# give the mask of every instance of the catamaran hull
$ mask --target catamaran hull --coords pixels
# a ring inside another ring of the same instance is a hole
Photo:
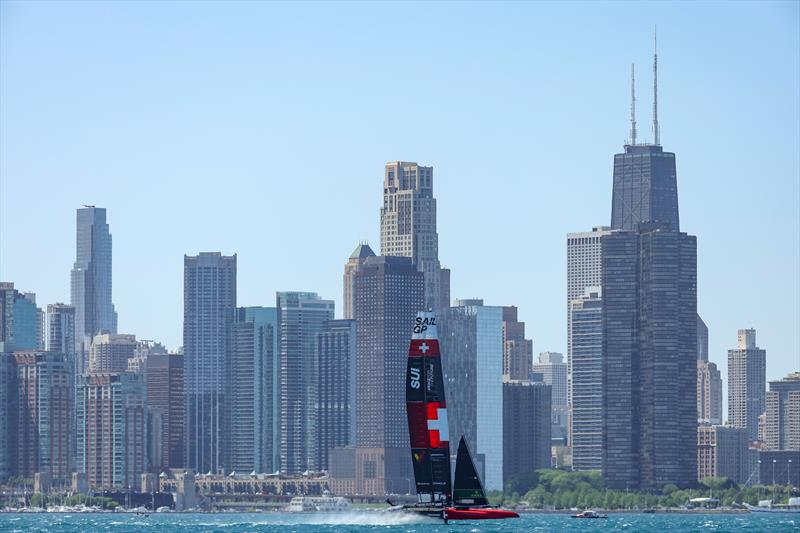
[[[518,518],[519,516],[516,512],[499,509],[464,509],[448,508],[446,511],[445,516],[447,520],[488,520],[514,518]]]

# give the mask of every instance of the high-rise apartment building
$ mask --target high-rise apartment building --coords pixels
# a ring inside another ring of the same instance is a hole
[[[36,305],[36,294],[32,292],[23,292],[22,296],[35,307],[36,316],[35,320],[36,326],[36,344],[34,348],[37,351],[46,351],[45,320],[45,314],[41,308]]]
[[[409,479],[413,480],[405,401],[405,377],[409,342],[416,313],[425,307],[423,273],[419,272],[409,257],[367,257],[358,270],[355,281],[356,293],[355,319],[356,323],[357,382],[356,475],[368,479],[366,490],[377,490],[383,494],[404,494],[409,492]]]
[[[137,345],[135,335],[121,334],[114,334],[102,333],[94,336],[89,351],[89,360],[88,371],[94,373],[101,372],[105,373],[112,372],[127,372],[129,360],[133,358]]]
[[[525,338],[525,323],[518,320],[518,308],[514,306],[503,306],[502,310],[503,330],[503,374],[513,380],[526,380],[530,378],[533,353],[533,341]]]
[[[226,467],[230,470],[261,473],[277,471],[278,451],[278,392],[279,388],[278,325],[278,310],[273,307],[243,307],[235,309],[231,332],[230,350],[228,363],[227,422]]]
[[[380,214],[381,222],[381,255],[410,257],[418,270],[425,275],[425,307],[433,309],[449,306],[450,296],[450,271],[441,267],[438,256],[438,240],[436,210],[436,200],[433,195],[433,167],[423,167],[414,162],[388,162],[385,167],[384,184],[384,199]]]
[[[571,426],[572,462],[574,470],[600,470],[602,466],[603,396],[603,337],[602,300],[599,288],[588,288],[582,297],[574,299],[570,302],[571,346],[572,353],[571,376],[572,393],[570,422]]]
[[[316,357],[317,335],[323,328],[326,322],[334,319],[334,301],[322,299],[314,292],[277,292],[277,302],[280,342],[281,442],[281,471],[288,474],[298,474],[308,470],[320,470],[316,454],[317,432],[317,375],[318,365]]]
[[[603,291],[603,374],[604,446],[603,469],[604,480],[609,489],[658,489],[670,483],[686,487],[696,481],[696,426],[697,422],[696,379],[697,342],[696,293],[696,239],[692,236],[674,231],[667,226],[642,224],[638,231],[619,231],[602,237]]]
[[[800,372],[793,372],[781,380],[769,381],[769,390],[766,394],[766,424],[765,447],[770,450],[791,450],[800,451]],[[795,467],[800,469],[800,463]]]
[[[71,303],[75,310],[75,336],[77,353],[87,353],[93,337],[100,332],[117,333],[117,315],[112,302],[112,239],[106,219],[106,209],[87,206],[76,210],[76,259],[71,272]],[[85,372],[88,361],[83,360],[84,367],[81,373]]]
[[[742,484],[747,481],[749,474],[748,451],[748,441],[746,431],[741,428],[736,428],[728,426],[702,424],[697,427],[697,481],[714,477],[725,477],[738,484]]]
[[[215,472],[222,467],[224,438],[225,388],[224,381],[227,359],[228,328],[231,315],[236,305],[236,256],[223,256],[219,251],[184,257],[184,319],[183,328],[186,404],[185,450],[186,456],[185,466],[199,472]]]
[[[758,416],[765,412],[766,388],[766,351],[756,346],[756,329],[743,329],[738,331],[738,348],[728,350],[728,418],[731,426],[747,428],[748,438],[752,441],[758,440]]]
[[[541,375],[544,383],[552,387],[551,403],[552,409],[552,436],[554,440],[566,441],[567,437],[568,415],[567,417],[568,402],[567,364],[563,362],[563,354],[555,352],[540,352],[538,361],[532,366],[532,371]]]
[[[35,297],[31,297],[31,293],[20,292],[14,288],[14,284],[10,282],[0,282],[0,342],[5,342],[7,350],[37,350],[40,343],[40,309],[36,306]]]
[[[151,353],[146,359],[144,371],[146,391],[148,450],[147,454],[150,471],[158,474],[170,468],[183,468],[185,444],[185,425],[184,358],[183,354],[165,353]]]
[[[483,300],[456,300],[456,306],[440,310],[437,316],[443,375],[447,400],[449,433],[452,444],[464,435],[486,490],[503,490],[503,308],[483,305]],[[451,448],[452,461],[455,465],[456,445]]]
[[[697,332],[698,360],[703,361],[708,361],[709,353],[709,333],[708,328],[702,318],[698,314],[697,319]]]
[[[375,254],[367,243],[360,243],[352,253],[344,267],[343,284],[343,318],[347,320],[354,320],[355,296],[355,277],[358,267],[366,258],[375,256]]]
[[[61,303],[47,305],[47,350],[53,352],[61,353],[67,355],[68,361],[75,361],[75,309],[73,306]]]
[[[73,379],[71,369],[63,354],[44,352],[18,352],[13,353],[13,369],[10,375],[11,394],[9,403],[10,465],[11,474],[28,478],[39,472],[46,473],[54,480],[65,482],[71,473],[71,452],[70,448],[73,414],[71,388]]]
[[[324,324],[323,328],[317,335],[316,345],[317,351],[317,404],[315,408],[317,415],[317,455],[319,470],[330,470],[330,451],[335,448],[355,446],[356,420],[356,326],[354,320],[331,320]]]
[[[505,379],[502,386],[503,396],[503,475],[504,485],[513,478],[532,474],[537,470],[550,467],[551,449],[551,386],[538,382],[511,380]]]
[[[158,342],[151,340],[137,340],[132,355],[127,362],[127,372],[141,373],[145,371],[147,360],[150,355],[167,354],[168,352],[165,346]]]
[[[698,359],[697,362],[697,409],[698,423],[702,423],[714,425],[722,425],[722,380],[720,372],[715,363]]]
[[[77,472],[86,473],[89,486],[94,490],[129,490],[139,486],[141,473],[146,472],[146,394],[144,380],[134,373],[98,373],[83,376],[76,395],[76,408],[78,415],[78,428],[77,435],[78,453]]]

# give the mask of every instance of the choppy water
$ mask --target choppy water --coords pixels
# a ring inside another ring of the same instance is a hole
[[[377,512],[365,511],[333,514],[313,514],[297,515],[281,513],[255,514],[224,513],[220,514],[152,514],[145,517],[121,513],[103,514],[0,514],[0,532],[47,532],[51,533],[109,531],[125,533],[177,533],[192,532],[215,533],[258,533],[277,532],[284,533],[341,532],[466,533],[552,532],[567,531],[571,533],[594,532],[644,532],[675,533],[704,532],[766,532],[775,533],[800,531],[800,515],[758,514],[721,515],[717,514],[682,515],[640,514],[612,514],[606,520],[577,520],[565,515],[528,514],[516,519],[497,521],[455,522],[445,525],[438,521],[410,516],[381,514]]]

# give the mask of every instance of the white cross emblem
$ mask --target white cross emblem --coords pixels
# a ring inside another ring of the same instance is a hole
[[[425,354],[430,348],[424,341],[420,346],[420,348],[419,348],[422,353]]]
[[[449,442],[449,435],[447,413],[447,408],[437,408],[437,419],[433,420],[431,419],[427,420],[428,430],[435,430],[439,432],[440,441],[445,441]]]

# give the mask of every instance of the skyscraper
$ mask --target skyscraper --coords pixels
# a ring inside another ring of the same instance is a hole
[[[343,280],[343,318],[347,320],[354,319],[355,295],[354,289],[355,283],[355,276],[358,266],[368,257],[376,256],[367,243],[360,243],[353,252],[345,265]]]
[[[619,231],[602,237],[603,291],[603,378],[604,442],[603,475],[607,487],[618,489],[658,489],[669,483],[687,487],[696,480],[696,430],[697,416],[696,393],[697,325],[696,312],[696,237],[673,231],[669,226],[640,224],[638,231]]]
[[[447,401],[449,433],[452,442],[458,441],[464,435],[486,490],[503,490],[503,363],[503,308],[483,305],[483,300],[456,301],[456,306],[439,310],[439,324],[438,328],[444,381]],[[455,463],[456,450],[454,446],[451,451],[453,465]]]
[[[132,373],[98,373],[83,376],[77,393],[76,408],[78,415],[78,429],[77,433],[78,453],[77,471],[86,473],[91,489],[113,490],[132,489],[138,486],[141,473],[145,471],[147,438],[145,404],[146,391],[144,383],[140,376]]]
[[[728,350],[728,419],[732,426],[746,428],[749,440],[754,441],[758,440],[758,416],[765,412],[766,384],[766,351],[757,347],[756,342],[756,331],[752,329],[743,329],[738,331],[738,348]]]
[[[35,303],[35,298],[31,298],[29,293],[23,293],[16,290],[13,283],[7,282],[0,282],[0,342],[6,343],[6,348],[10,350],[37,350],[40,339],[40,311]]]
[[[103,333],[94,336],[89,351],[89,361],[88,372],[124,372],[128,370],[128,361],[134,356],[134,352],[137,346],[135,335],[121,334],[114,334]]]
[[[503,306],[502,310],[503,328],[503,374],[514,380],[529,380],[531,370],[533,349],[533,341],[525,338],[525,323],[518,321],[518,310],[516,306]]]
[[[800,451],[800,372],[789,373],[784,379],[769,382],[769,390],[766,394],[766,434],[765,445],[768,450],[791,450]],[[795,467],[800,469],[800,464]]]
[[[322,299],[314,292],[277,292],[277,303],[280,340],[281,444],[281,471],[288,474],[298,474],[308,470],[319,470],[316,453],[317,434],[316,430],[317,376],[318,365],[316,357],[317,335],[327,321],[334,319],[334,301]]]
[[[551,398],[552,438],[566,440],[567,434],[567,364],[563,362],[563,354],[555,352],[541,352],[537,363],[533,364],[532,371],[541,374],[543,383],[551,386],[552,390]]]
[[[424,167],[415,163],[398,161],[386,163],[384,181],[384,201],[381,210],[381,255],[410,257],[418,270],[425,275],[425,307],[433,309],[448,306],[450,297],[450,271],[441,267],[438,256],[438,240],[436,210],[436,200],[433,196],[433,186],[432,167]]]
[[[319,468],[328,471],[330,467],[329,454],[332,449],[350,446],[355,446],[356,418],[356,326],[354,320],[330,320],[317,335],[317,404],[315,408],[318,414],[317,433],[317,455]]]
[[[602,300],[599,288],[588,288],[583,296],[570,301],[572,352],[571,379],[572,389],[570,422],[571,428],[572,461],[574,470],[600,470],[602,465],[603,403],[603,339]]]
[[[506,379],[502,384],[503,398],[503,482],[504,486],[515,477],[533,474],[536,470],[550,467],[551,444],[551,386],[538,382],[511,380]]]
[[[720,372],[715,363],[698,359],[697,364],[697,398],[698,422],[714,425],[722,424],[722,381]]]
[[[112,301],[112,239],[106,219],[106,209],[87,206],[76,210],[76,258],[71,274],[71,304],[75,307],[76,339],[76,353],[87,353],[92,338],[99,332],[117,333],[117,317]],[[84,373],[88,362],[84,361]]]
[[[408,348],[413,322],[417,312],[424,308],[424,279],[409,257],[367,257],[359,268],[355,279],[356,295],[357,394],[356,472],[371,479],[370,485],[384,494],[408,493],[413,479],[405,405],[405,376]]]
[[[279,384],[278,343],[278,313],[275,307],[242,307],[235,310],[231,331],[231,337],[228,367],[228,414],[226,418],[228,422],[226,454],[228,458],[225,466],[230,470],[263,473],[277,470],[278,451],[277,406]]]
[[[224,382],[227,354],[227,340],[229,320],[236,305],[236,256],[223,256],[218,251],[191,256],[184,256],[184,318],[183,329],[186,401],[185,466],[199,472],[216,471],[223,466],[223,435],[225,406],[224,401]]]
[[[706,478],[725,477],[738,484],[746,483],[749,474],[748,455],[748,442],[745,429],[726,426],[702,424],[697,427],[697,478],[699,482]]]
[[[150,471],[157,474],[169,468],[183,468],[185,444],[185,425],[184,358],[183,354],[154,353],[148,355],[144,371],[146,391],[148,450],[148,459]]]
[[[704,361],[708,361],[709,351],[709,331],[707,326],[698,313],[697,320],[697,334],[698,356],[698,360]]]
[[[75,307],[61,303],[55,304],[49,304],[47,308],[47,326],[48,330],[47,345],[48,351],[61,353],[67,355],[69,361],[74,361],[75,347]]]

